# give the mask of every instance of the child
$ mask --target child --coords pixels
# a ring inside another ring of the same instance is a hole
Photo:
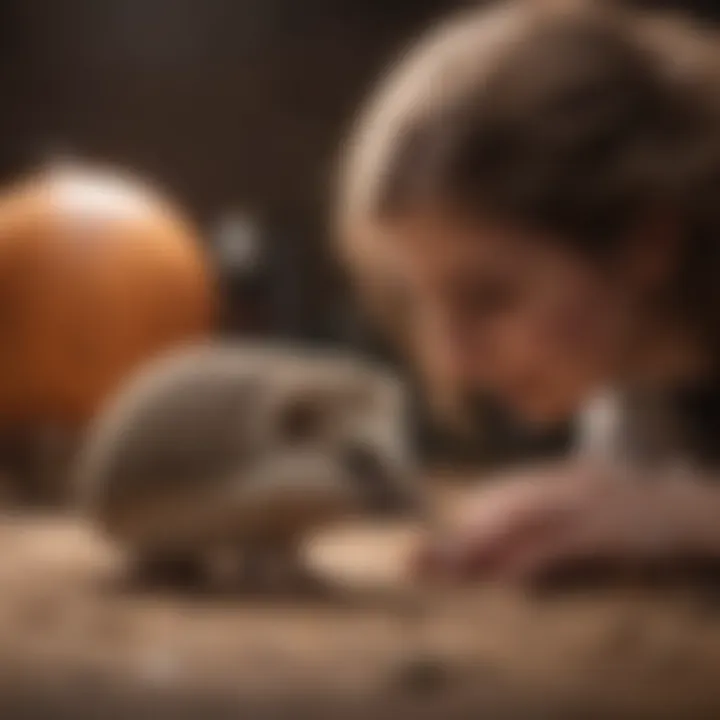
[[[534,471],[482,491],[453,536],[434,548],[432,537],[423,555],[437,572],[466,577],[532,579],[570,564],[601,561],[634,566],[652,565],[682,557],[720,560],[720,487],[711,482],[720,472],[720,314],[720,63],[714,35],[673,18],[584,1],[517,0],[464,14],[419,43],[393,71],[363,117],[349,146],[341,189],[339,224],[343,255],[365,293],[373,296],[372,279],[382,272],[409,301],[405,332],[415,335],[446,393],[490,392],[527,421],[554,424],[589,406],[589,431],[579,450],[599,448],[604,462],[570,460],[550,470]]]

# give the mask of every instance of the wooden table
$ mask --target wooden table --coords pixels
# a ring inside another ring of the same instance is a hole
[[[0,718],[116,718],[395,717],[562,718],[622,717],[720,718],[720,616],[709,603],[679,592],[668,594],[609,591],[533,599],[494,589],[423,594],[407,585],[398,569],[411,534],[403,527],[346,527],[325,534],[308,547],[309,559],[345,591],[334,597],[312,600],[275,599],[219,594],[193,598],[131,591],[118,582],[123,573],[116,553],[72,519],[16,517],[0,522]]]

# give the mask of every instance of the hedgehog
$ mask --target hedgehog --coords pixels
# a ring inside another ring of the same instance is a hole
[[[95,527],[128,551],[136,574],[147,581],[196,584],[207,580],[212,557],[231,558],[247,582],[275,580],[294,584],[312,576],[300,560],[300,549],[307,536],[325,525],[353,517],[404,517],[419,508],[414,459],[405,421],[407,394],[399,377],[380,365],[338,352],[281,345],[217,342],[171,352],[145,365],[111,398],[88,428],[74,471],[79,506]]]

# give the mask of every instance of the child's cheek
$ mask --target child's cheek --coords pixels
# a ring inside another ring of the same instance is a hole
[[[611,335],[606,305],[600,298],[592,293],[584,296],[569,298],[562,302],[554,303],[542,309],[536,323],[539,336],[538,341],[558,360],[579,364],[598,365],[610,352],[610,342]]]

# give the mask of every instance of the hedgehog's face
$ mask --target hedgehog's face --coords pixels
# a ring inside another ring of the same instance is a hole
[[[384,374],[354,367],[318,365],[288,378],[279,378],[268,403],[262,442],[266,450],[260,464],[265,484],[270,480],[283,487],[283,495],[288,495],[287,485],[296,487],[309,498],[312,486],[322,490],[316,493],[319,502],[326,497],[329,504],[343,504],[348,510],[381,515],[406,513],[414,509],[416,502],[413,479],[414,471],[405,415],[406,394],[398,382]]]

